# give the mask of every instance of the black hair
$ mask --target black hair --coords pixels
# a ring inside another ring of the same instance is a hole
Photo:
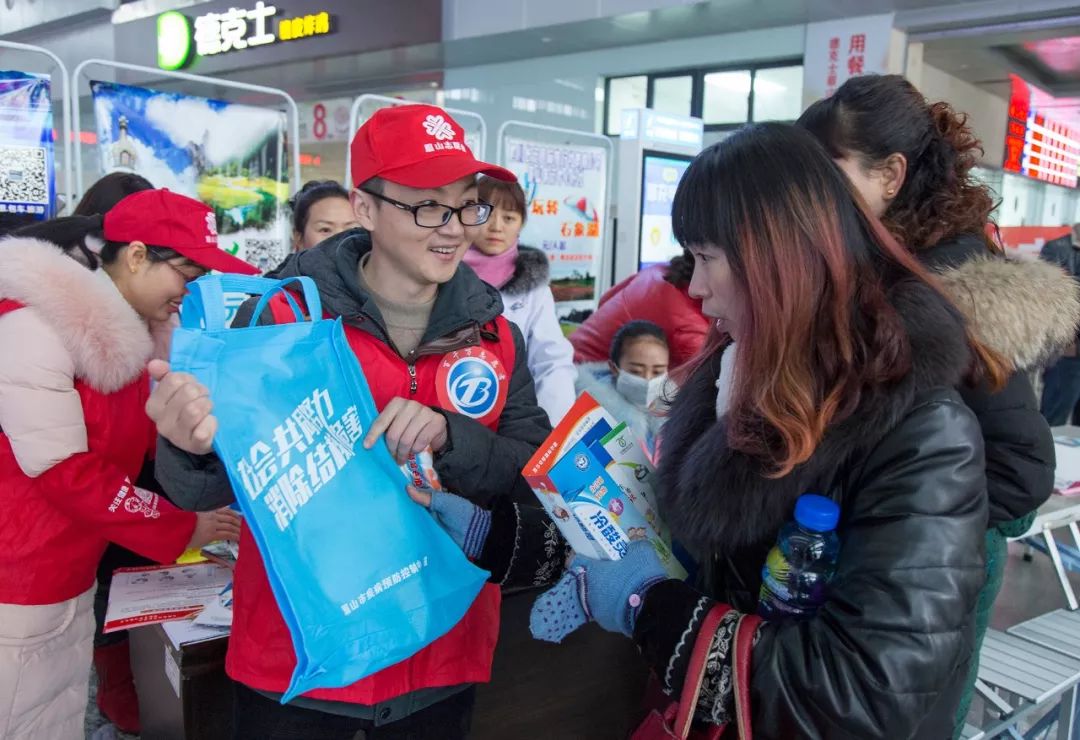
[[[385,186],[385,181],[383,178],[376,176],[361,183],[358,187],[359,190],[365,191],[379,195],[384,194]]]
[[[665,271],[664,280],[678,287],[682,288],[689,285],[693,274],[694,266],[694,259],[692,254],[688,249],[684,249],[682,253],[672,258],[669,263]]]
[[[140,191],[153,189],[153,185],[145,178],[134,173],[114,172],[102,177],[87,189],[72,214],[76,216],[90,216],[106,213],[127,196]]]
[[[983,234],[995,203],[989,189],[970,174],[983,150],[967,122],[968,118],[944,102],[930,103],[910,82],[900,75],[865,75],[849,79],[831,96],[813,103],[798,120],[797,125],[813,133],[834,159],[854,155],[865,170],[877,167],[894,153],[902,154],[908,163],[905,180],[881,220],[900,241],[912,251],[932,247],[944,239],[967,233]]]
[[[500,205],[507,210],[513,211],[521,216],[522,224],[526,223],[528,212],[525,193],[517,181],[510,182],[502,181],[492,177],[486,176],[480,178],[478,182],[478,195],[483,202],[495,205]]]
[[[647,338],[658,342],[666,348],[668,344],[668,339],[663,329],[653,322],[645,320],[632,320],[619,328],[614,335],[610,349],[610,360],[615,366],[619,366],[625,345],[639,339]]]
[[[94,271],[100,266],[113,264],[117,259],[121,250],[129,245],[125,243],[105,240],[103,234],[103,216],[99,215],[73,216],[53,219],[30,225],[17,230],[12,234],[17,237],[38,239],[50,242]],[[170,248],[146,244],[148,259],[152,262],[163,262],[184,256]],[[95,240],[102,244],[101,249],[96,251],[91,248],[89,240]]]
[[[0,237],[13,233],[25,225],[36,222],[35,216],[30,214],[22,214],[0,213]]]
[[[341,198],[349,201],[349,192],[335,180],[313,180],[307,182],[288,202],[293,215],[293,228],[296,233],[302,234],[307,226],[311,207],[317,203],[328,198]]]

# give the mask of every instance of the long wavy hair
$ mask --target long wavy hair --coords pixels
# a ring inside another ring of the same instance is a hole
[[[849,182],[816,139],[805,130],[782,124],[751,125],[703,151],[692,163],[678,186],[672,209],[674,235],[685,248],[715,247],[725,253],[740,295],[745,296],[745,340],[740,342],[728,419],[729,446],[761,460],[774,476],[781,477],[812,456],[828,426],[853,414],[865,393],[897,382],[912,369],[911,346],[904,322],[890,301],[890,289],[902,280],[920,281],[941,293],[932,276],[861,204]],[[970,371],[1000,386],[1005,376],[1004,361],[969,336],[975,360]],[[683,381],[729,340],[714,330],[697,360],[680,369]]]
[[[918,251],[960,234],[984,235],[995,203],[990,190],[971,175],[983,150],[967,122],[967,116],[956,112],[947,102],[931,103],[906,79],[898,75],[866,75],[849,79],[831,96],[813,103],[797,122],[816,136],[834,159],[854,155],[865,170],[876,168],[893,153],[903,154],[907,162],[906,178],[882,219],[887,228],[908,248]],[[987,244],[996,251],[1000,249],[988,238]]]

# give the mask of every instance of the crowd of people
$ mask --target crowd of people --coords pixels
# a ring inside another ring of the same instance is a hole
[[[556,643],[590,620],[635,642],[666,695],[680,697],[699,645],[708,655],[693,715],[700,730],[713,732],[736,721],[736,636],[745,615],[756,613],[765,558],[803,493],[821,493],[839,506],[839,555],[822,606],[808,618],[769,620],[753,628],[747,719],[759,738],[952,738],[962,729],[975,682],[979,647],[1003,575],[1006,537],[1022,532],[1053,489],[1055,446],[1032,382],[1044,372],[1055,415],[1072,412],[1080,391],[1054,390],[1053,373],[1072,377],[1080,309],[1074,266],[1077,243],[1050,248],[1046,261],[1010,261],[988,233],[994,196],[972,176],[979,146],[963,116],[944,103],[930,103],[903,77],[867,75],[849,80],[791,124],[750,124],[697,155],[677,187],[671,221],[683,254],[631,276],[602,295],[597,310],[567,338],[556,311],[544,252],[519,242],[530,204],[512,172],[476,159],[467,148],[434,148],[422,122],[438,114],[463,141],[463,131],[444,110],[408,104],[375,112],[351,141],[351,185],[310,181],[292,198],[293,253],[267,277],[313,279],[327,318],[339,318],[380,410],[367,442],[382,438],[398,462],[430,448],[445,492],[407,491],[491,578],[459,625],[412,657],[347,687],[319,690],[282,704],[297,658],[250,528],[229,508],[235,498],[224,467],[212,450],[218,422],[206,387],[167,364],[169,335],[189,282],[210,271],[250,273],[253,269],[218,248],[210,209],[130,174],[110,174],[88,191],[72,216],[27,226],[0,242],[0,346],[20,348],[0,358],[0,572],[0,738],[81,738],[91,662],[99,675],[98,706],[119,728],[136,733],[139,721],[125,638],[100,633],[111,572],[124,564],[173,561],[184,549],[220,539],[240,541],[226,670],[234,687],[236,738],[467,738],[478,684],[489,680],[500,624],[501,589],[542,588],[533,608],[533,635]],[[693,579],[670,579],[648,542],[633,542],[622,561],[599,561],[573,552],[552,525],[520,471],[583,391],[631,428],[659,472],[659,510]],[[440,400],[438,369],[446,354],[481,347],[509,370],[491,414],[471,419]],[[248,326],[255,300],[240,306],[235,326]],[[256,321],[274,322],[274,302]]]

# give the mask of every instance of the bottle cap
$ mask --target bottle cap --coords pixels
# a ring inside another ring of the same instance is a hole
[[[829,498],[815,494],[804,494],[798,498],[795,509],[795,519],[801,526],[812,531],[821,532],[826,532],[834,530],[839,520],[840,510],[837,504]]]

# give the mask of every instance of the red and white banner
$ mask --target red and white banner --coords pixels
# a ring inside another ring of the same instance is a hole
[[[805,37],[803,104],[804,109],[817,100],[829,96],[849,78],[869,73],[887,73],[894,14],[890,13],[808,24]]]

